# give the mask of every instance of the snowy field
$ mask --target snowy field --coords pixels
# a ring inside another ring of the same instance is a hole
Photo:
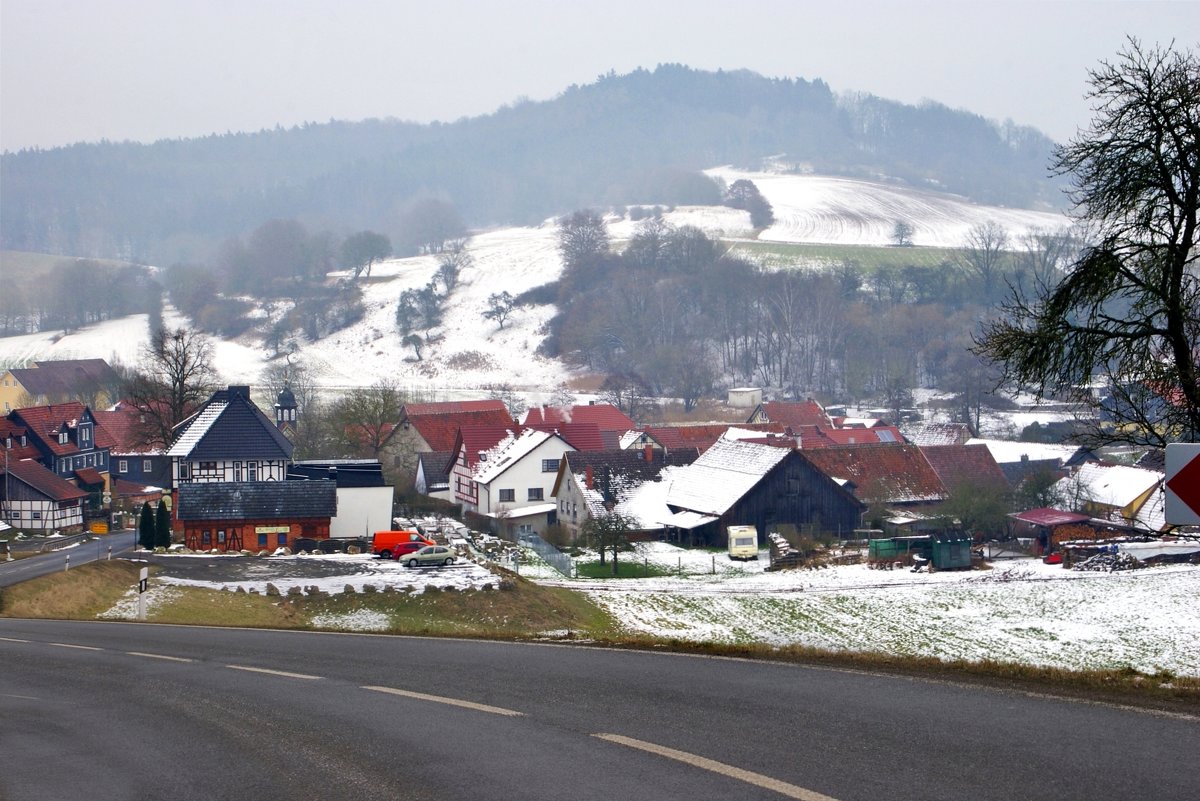
[[[476,233],[467,246],[475,262],[446,301],[444,324],[429,333],[431,341],[417,362],[411,349],[403,346],[394,319],[400,292],[425,286],[437,270],[434,256],[390,260],[375,266],[364,284],[364,319],[318,342],[299,341],[297,360],[307,366],[318,385],[332,389],[369,385],[382,379],[444,399],[503,383],[530,394],[530,402],[547,401],[554,388],[572,376],[563,363],[535,355],[555,307],[547,305],[519,308],[502,329],[482,316],[489,295],[507,290],[514,296],[559,279],[562,269],[553,220],[536,227],[510,228]],[[708,171],[729,183],[743,177],[753,179],[774,207],[778,222],[759,236],[764,241],[791,243],[890,244],[894,222],[901,217],[914,225],[916,246],[959,246],[970,226],[995,220],[1016,236],[1031,228],[1059,229],[1068,223],[1062,215],[975,205],[955,196],[908,189],[897,186],[823,176],[752,173],[720,168]],[[7,365],[35,359],[100,358],[131,365],[138,361],[141,345],[149,338],[145,314],[97,324],[66,335],[56,331],[0,339],[0,364]],[[214,339],[217,368],[225,382],[259,384],[262,371],[273,362],[269,351],[255,335],[232,340]],[[663,215],[674,226],[693,225],[716,237],[735,240],[752,235],[748,212],[720,207],[679,207]],[[636,222],[613,218],[608,231],[618,247],[636,231]],[[170,308],[164,316],[170,326],[187,322]]]
[[[1028,559],[996,561],[991,570],[914,573],[908,570],[880,571],[858,565],[809,570],[766,572],[766,553],[758,561],[733,562],[725,554],[684,549],[665,543],[643,543],[623,560],[649,564],[671,575],[640,579],[568,579],[527,551],[518,573],[538,583],[581,591],[632,633],[685,641],[809,646],[834,650],[865,651],[946,659],[996,660],[1067,669],[1133,668],[1147,673],[1166,672],[1200,677],[1200,567],[1182,565],[1112,573],[1076,572]],[[499,578],[483,566],[467,561],[448,568],[414,570],[367,555],[332,554],[269,557],[193,556],[177,558],[213,560],[223,579],[193,579],[171,576],[170,557],[159,557],[160,570],[146,596],[150,610],[177,597],[181,587],[266,593],[270,583],[284,596],[293,591],[329,593],[376,591],[419,594],[430,589],[466,591],[498,588]],[[385,613],[364,610],[315,620],[314,625],[335,630],[382,631],[390,628]],[[136,616],[136,594],[132,592],[100,617],[125,620]]]
[[[644,579],[569,580],[547,567],[522,566],[522,574],[544,583],[580,590],[632,631],[666,639],[803,646],[976,661],[987,659],[1069,669],[1134,668],[1151,674],[1162,669],[1180,675],[1200,676],[1200,567],[1176,566],[1112,573],[1075,572],[1029,559],[995,562],[992,570],[920,573],[872,570],[863,565],[766,573],[766,555],[756,563],[733,563],[725,556],[710,553],[684,550],[664,543],[639,544],[636,558],[685,575]]]

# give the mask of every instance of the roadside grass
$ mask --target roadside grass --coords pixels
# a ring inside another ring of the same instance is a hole
[[[517,640],[544,639],[547,635],[606,647],[792,663],[825,668],[888,674],[918,680],[950,681],[955,683],[1200,714],[1200,677],[1178,676],[1166,671],[1150,674],[1126,666],[1104,670],[1068,670],[992,660],[943,659],[869,652],[839,651],[797,645],[777,646],[753,643],[696,642],[674,637],[654,637],[622,630],[619,623],[577,591],[541,586],[503,571],[505,589],[472,592],[428,591],[420,594],[380,592],[278,596],[174,586],[169,598],[150,611],[151,622],[257,628],[302,629],[335,628],[313,625],[313,618],[348,619],[365,611],[387,616],[387,633]],[[119,602],[136,582],[139,565],[121,560],[99,562],[26,582],[0,591],[0,617],[93,620]]]
[[[0,616],[59,619],[90,619],[112,607],[138,580],[138,565],[123,560],[97,562],[65,571],[58,572],[6,588],[0,589]]]
[[[947,248],[925,247],[900,247],[832,244],[801,244],[739,241],[731,244],[730,255],[742,256],[769,267],[786,267],[801,263],[821,262],[831,264],[853,262],[864,269],[871,270],[876,268],[895,269],[912,266],[925,267],[936,267],[955,258],[957,251]]]
[[[602,565],[599,561],[576,562],[577,577],[600,579],[607,578],[642,578],[675,575],[675,571],[670,571],[658,565],[639,560],[634,555],[623,559],[617,559],[617,572],[614,576],[611,560]]]

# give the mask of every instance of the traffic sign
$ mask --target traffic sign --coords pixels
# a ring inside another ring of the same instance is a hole
[[[1173,443],[1167,445],[1166,458],[1165,504],[1166,523],[1173,525],[1200,525],[1200,443]]]

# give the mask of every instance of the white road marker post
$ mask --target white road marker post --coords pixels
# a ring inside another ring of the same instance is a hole
[[[148,567],[142,567],[139,574],[138,593],[138,620],[143,622],[146,618],[146,609],[145,594],[148,584]]]
[[[70,554],[65,554],[65,563],[64,572],[69,571],[70,563]]]

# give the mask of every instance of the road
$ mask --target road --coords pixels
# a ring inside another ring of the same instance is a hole
[[[1200,785],[1191,755],[1200,750],[1200,721],[1193,718],[927,681],[792,665],[579,647],[378,636],[0,619],[0,798],[175,799],[656,799],[802,799],[806,801],[1080,799],[1195,799]]]
[[[10,561],[0,561],[0,588],[66,569],[68,556],[70,568],[108,558],[110,545],[113,558],[132,549],[136,543],[137,531],[124,531],[98,537],[75,546]]]

